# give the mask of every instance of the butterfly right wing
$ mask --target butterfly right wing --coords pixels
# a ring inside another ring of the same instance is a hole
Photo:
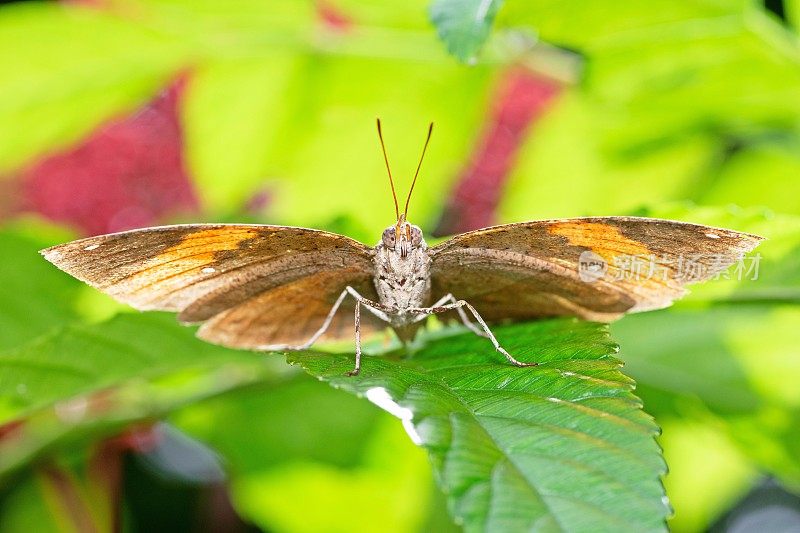
[[[367,298],[375,298],[371,249],[349,238],[322,231],[281,226],[226,224],[198,224],[156,227],[82,239],[43,250],[44,257],[61,269],[120,301],[142,310],[162,310],[178,312],[180,321],[187,323],[207,322],[198,334],[209,341],[240,348],[260,348],[272,345],[294,345],[303,343],[319,328],[341,291],[349,284]],[[328,338],[345,337],[345,323],[352,324],[353,302],[346,302],[333,323]],[[386,327],[371,316],[363,316],[365,329]]]
[[[458,235],[432,248],[432,286],[434,298],[448,293],[472,303],[485,320],[524,320],[560,316],[573,316],[596,321],[612,321],[627,313],[663,308],[686,293],[685,285],[705,280],[724,270],[758,245],[762,237],[725,229],[666,220],[636,217],[588,217],[571,219],[544,220],[495,226]],[[594,278],[581,268],[586,257],[608,268],[600,277]]]

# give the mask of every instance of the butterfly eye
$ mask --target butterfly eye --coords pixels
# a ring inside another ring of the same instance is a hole
[[[422,233],[420,229],[415,226],[411,226],[411,234],[410,239],[412,246],[419,246],[422,241]]]
[[[395,230],[394,226],[388,228],[383,232],[382,237],[382,241],[385,246],[393,249],[395,245]]]

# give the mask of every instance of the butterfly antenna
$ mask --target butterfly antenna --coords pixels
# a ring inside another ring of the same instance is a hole
[[[423,160],[432,134],[433,126],[433,121],[429,125],[427,136],[422,152],[410,189],[407,198],[405,206],[403,218],[406,219],[410,200],[421,166]]]
[[[389,179],[396,213],[396,219],[399,220],[400,216],[398,203],[395,189],[385,146],[382,134],[381,123],[380,119],[378,117],[376,120],[378,134],[381,146],[386,167]]]

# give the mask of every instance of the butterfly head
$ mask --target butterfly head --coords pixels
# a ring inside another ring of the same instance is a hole
[[[382,234],[381,243],[386,249],[391,250],[399,254],[403,260],[417,250],[423,250],[427,248],[421,229],[417,226],[406,222],[403,215],[397,223],[385,229]]]
[[[392,250],[399,253],[401,258],[405,259],[417,249],[423,250],[427,248],[420,228],[407,222],[406,218],[412,193],[432,134],[433,123],[430,123],[425,143],[422,152],[406,201],[403,213],[399,212],[399,206],[383,138],[380,119],[377,119],[377,129],[389,179],[396,215],[396,223],[384,230],[380,244],[387,250]]]

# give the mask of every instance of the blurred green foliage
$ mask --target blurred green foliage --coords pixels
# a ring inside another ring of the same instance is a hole
[[[425,454],[411,443],[403,430],[392,417],[375,409],[368,403],[300,376],[295,376],[279,387],[249,389],[178,412],[174,420],[179,428],[211,445],[225,457],[231,476],[231,493],[236,506],[246,516],[264,528],[291,531],[403,531],[424,529],[442,510],[429,508],[435,489]],[[314,512],[298,512],[299,507],[313,507]],[[259,424],[254,428],[253,420],[256,413]]]
[[[665,430],[660,441],[671,470],[665,481],[676,514],[670,526],[679,531],[704,530],[766,473],[792,491],[800,491],[800,353],[800,183],[800,57],[797,40],[800,1],[786,0],[784,22],[751,0],[691,0],[626,3],[597,0],[476,2],[469,0],[326,1],[347,18],[344,29],[321,22],[318,5],[308,1],[110,0],[100,9],[48,2],[0,7],[0,172],[7,176],[52,152],[73,146],[106,121],[133,112],[174,79],[184,80],[180,109],[185,163],[203,202],[205,220],[255,217],[260,221],[334,228],[371,243],[393,217],[383,167],[372,128],[376,114],[383,117],[391,161],[402,190],[409,180],[429,120],[437,129],[411,209],[412,219],[430,229],[459,173],[470,164],[507,69],[526,69],[563,82],[561,94],[528,131],[509,176],[497,217],[503,221],[596,214],[642,214],[722,226],[765,235],[759,280],[710,282],[669,310],[628,317],[611,328],[647,409]],[[266,530],[438,530],[448,525],[426,461],[391,417],[365,402],[303,378],[277,361],[202,344],[167,316],[126,314],[42,261],[35,250],[68,238],[66,233],[22,217],[0,233],[0,451],[4,482],[0,531],[71,530],[47,470],[57,468],[84,496],[99,489],[87,472],[94,444],[131,424],[167,417],[176,428],[213,446],[231,476],[230,491],[236,510]],[[514,425],[508,434],[486,434],[514,440],[504,451],[482,440],[441,443],[424,435],[452,510],[470,530],[539,517],[579,519],[574,507],[549,504],[547,513],[535,505],[487,500],[486,484],[499,483],[508,493],[533,500],[528,485],[512,483],[505,469],[493,477],[486,457],[515,461],[551,443],[526,441],[527,431]],[[294,356],[299,365],[354,392],[426,383],[438,365],[492,357],[480,339],[458,337],[435,340],[411,361],[367,359],[364,377],[346,382],[334,377],[351,359],[317,352]],[[503,367],[441,379],[447,395],[425,391],[402,404],[437,427],[444,415],[464,416],[459,390],[473,380],[493,384]],[[649,436],[636,451],[649,467],[625,472],[623,481],[589,483],[625,493],[627,483],[641,483],[657,506],[647,518],[659,521],[664,511],[656,481],[661,466]],[[548,323],[501,330],[522,352],[546,347]],[[573,345],[551,354],[556,360],[595,345],[597,332],[582,331]],[[519,386],[538,399],[561,379],[545,374]],[[271,196],[266,208],[254,215],[245,204],[264,187]],[[610,350],[597,350],[577,365],[611,365]],[[505,398],[497,402],[519,425],[525,409]],[[109,511],[87,496],[85,504],[101,526]],[[533,469],[554,484],[564,470]],[[626,385],[619,392],[628,407],[636,404]],[[589,416],[580,428],[598,429],[603,423]],[[560,399],[579,383],[566,377]],[[627,383],[614,366],[612,382]]]

